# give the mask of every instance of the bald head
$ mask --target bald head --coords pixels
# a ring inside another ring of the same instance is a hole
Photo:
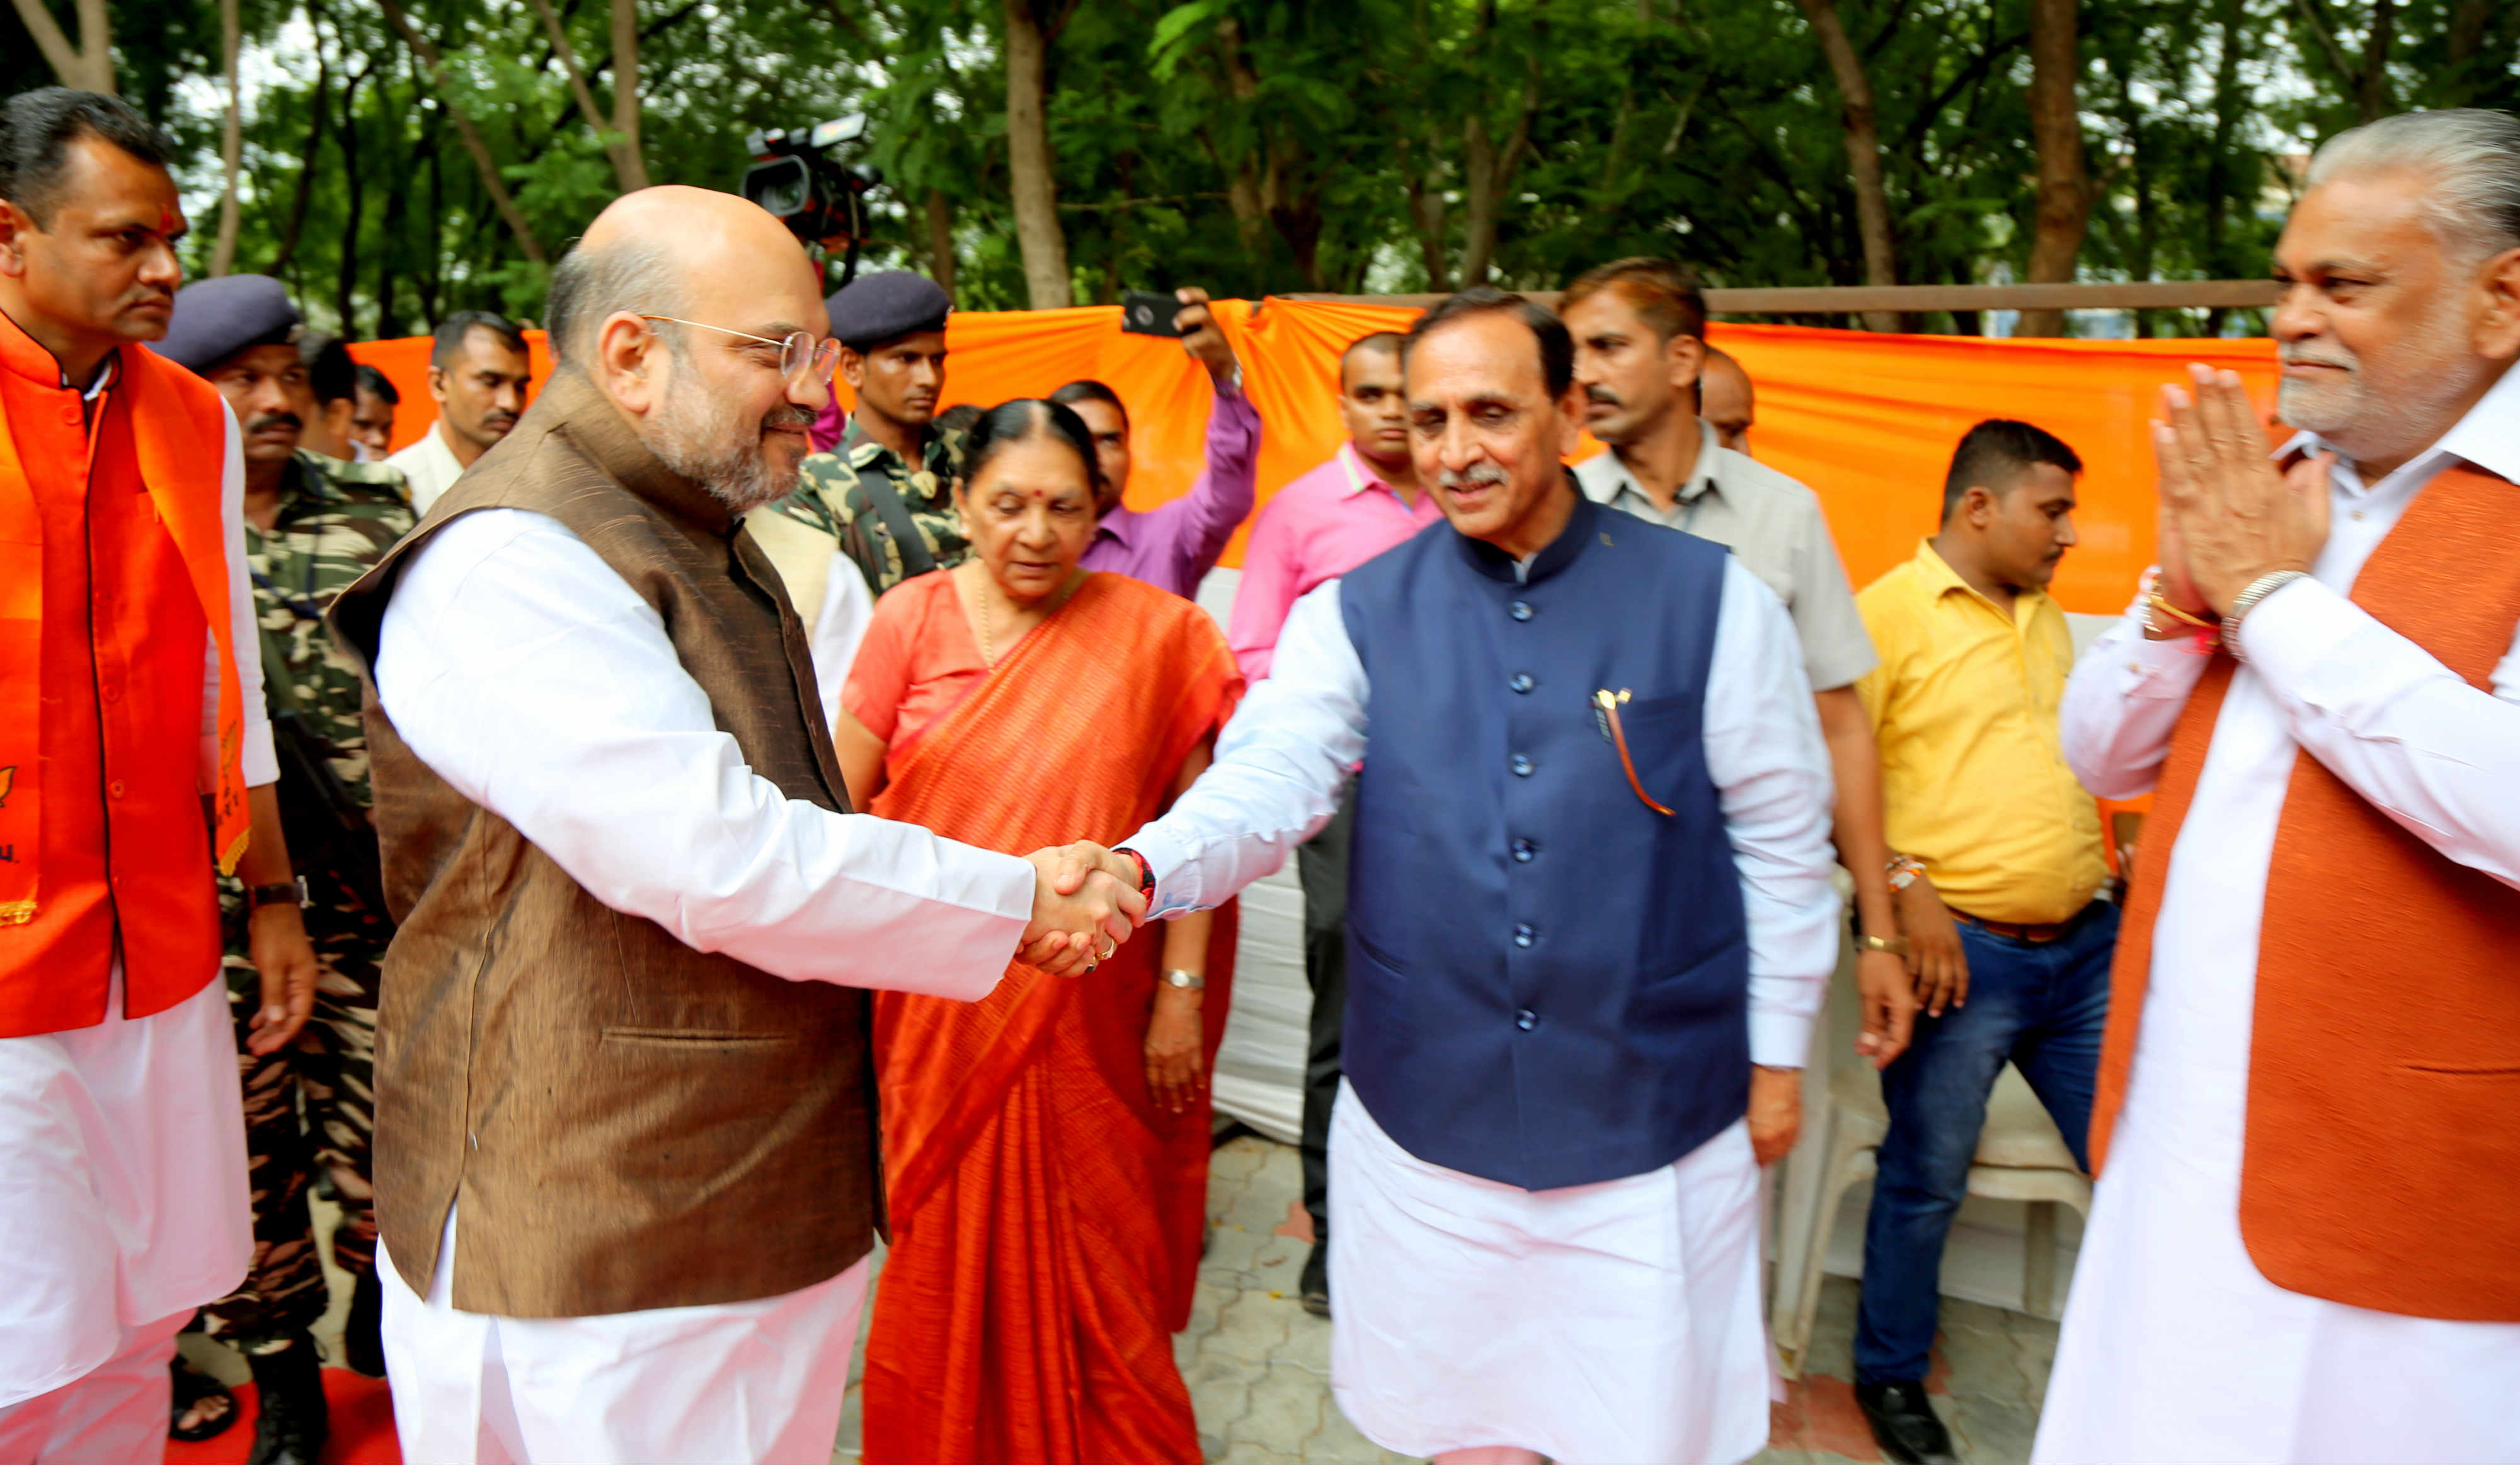
[[[554,272],[547,311],[555,352],[564,363],[591,355],[594,333],[614,313],[665,315],[750,330],[711,312],[724,304],[773,303],[789,330],[808,329],[822,334],[819,277],[801,245],[778,219],[738,195],[669,184],[626,194],[605,208]]]
[[[820,341],[828,330],[816,270],[793,236],[767,211],[734,195],[668,185],[626,195],[606,208],[555,270],[547,312],[562,366],[591,379],[660,460],[741,513],[793,491],[797,465],[808,449],[804,431],[830,387],[781,343],[799,331]]]
[[[1755,393],[1750,379],[1738,361],[1720,349],[1709,346],[1705,353],[1699,378],[1699,416],[1713,427],[1720,445],[1748,456],[1751,452],[1748,436],[1755,420]]]

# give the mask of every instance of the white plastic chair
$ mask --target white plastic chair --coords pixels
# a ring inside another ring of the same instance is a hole
[[[1877,1074],[1852,1050],[1862,1021],[1854,985],[1851,943],[1842,946],[1840,967],[1831,984],[1825,1018],[1818,1027],[1812,1072],[1827,1072],[1827,1086],[1805,1085],[1805,1123],[1799,1143],[1782,1167],[1772,1330],[1781,1368],[1787,1378],[1800,1377],[1806,1357],[1832,1230],[1847,1188],[1875,1175],[1875,1153],[1888,1126]],[[2026,1203],[2024,1308],[2041,1316],[2052,1311],[2055,1290],[2056,1204],[2067,1204],[2088,1217],[2092,1188],[2025,1079],[2007,1062],[1995,1087],[1968,1179],[1968,1194]]]

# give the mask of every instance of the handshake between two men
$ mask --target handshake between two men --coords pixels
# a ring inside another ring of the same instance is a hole
[[[1140,888],[1140,869],[1133,860],[1087,840],[1042,850],[1025,857],[1037,872],[1033,911],[1017,955],[1022,960],[1054,976],[1074,976],[1109,958],[1147,918],[1149,903]]]

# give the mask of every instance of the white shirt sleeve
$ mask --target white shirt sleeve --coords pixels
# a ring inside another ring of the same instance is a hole
[[[605,906],[655,921],[693,949],[728,954],[781,977],[973,999],[988,995],[1012,958],[1031,911],[1035,876],[1025,860],[947,841],[922,828],[793,801],[746,767],[733,737],[717,728],[706,694],[683,668],[656,613],[586,545],[552,518],[520,510],[477,511],[444,527],[404,568],[383,618],[374,671],[381,702],[411,751],[468,799],[508,821]]]
[[[263,688],[257,609],[250,584],[245,530],[241,432],[233,412],[223,406],[224,439],[220,506],[229,593],[230,631],[243,717],[242,773],[248,787],[276,783],[279,771]],[[205,637],[205,651],[201,788],[205,793],[217,789],[219,775],[220,670],[215,641]]]
[[[871,621],[875,601],[856,563],[845,555],[834,549],[821,604],[808,637],[809,653],[813,661],[826,730],[835,727],[849,671]]]
[[[2492,692],[2473,687],[2420,647],[2322,583],[2305,578],[2280,588],[2250,612],[2238,631],[2249,665],[2283,710],[2292,738],[2368,802],[2451,860],[2520,887],[2520,634],[2491,677]]]
[[[1365,751],[1368,678],[1344,628],[1335,579],[1297,599],[1280,635],[1271,677],[1253,687],[1219,736],[1213,765],[1165,816],[1123,843],[1146,858],[1158,880],[1153,913],[1160,916],[1212,908],[1282,866],[1288,852],[1326,825],[1335,812],[1339,791]]]
[[[2155,642],[2144,633],[2144,607],[2140,597],[2123,618],[2089,646],[2070,675],[2059,708],[2061,750],[2086,790],[2101,798],[2131,799],[2153,789],[2178,718],[2212,658],[2197,652],[2190,637]]]
[[[1749,948],[1751,1057],[1756,1064],[1783,1068],[1802,1068],[1838,954],[1836,923],[1842,909],[1830,876],[1836,861],[1831,844],[1832,777],[1794,623],[1778,599],[1736,559],[1728,557],[1717,633],[1704,698],[1703,747],[1709,777],[1716,784],[1743,891]]]

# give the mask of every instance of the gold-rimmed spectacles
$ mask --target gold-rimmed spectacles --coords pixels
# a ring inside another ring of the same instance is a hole
[[[842,344],[836,339],[817,339],[809,331],[794,331],[783,338],[773,338],[733,329],[652,313],[639,313],[640,320],[671,323],[714,332],[780,347],[779,368],[783,377],[792,382],[802,378],[827,385],[836,367]]]

